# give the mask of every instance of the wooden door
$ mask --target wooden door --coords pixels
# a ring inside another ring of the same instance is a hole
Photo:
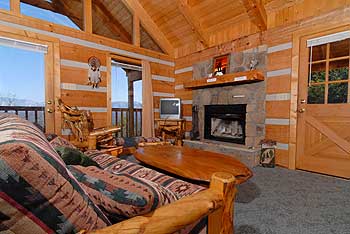
[[[312,35],[314,36],[301,38],[299,85],[298,108],[297,141],[297,159],[296,164],[297,168],[346,178],[350,178],[350,88],[349,69],[350,47],[350,39],[319,45],[312,48],[312,63],[309,62],[310,59],[311,49],[306,47],[306,40],[310,38],[317,37],[323,35]],[[309,71],[311,71],[311,75],[309,78]]]

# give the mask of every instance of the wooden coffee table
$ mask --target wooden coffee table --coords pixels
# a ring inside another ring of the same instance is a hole
[[[164,145],[165,146],[150,146],[138,148],[135,153],[135,158],[144,163],[151,166],[185,178],[202,182],[209,182],[213,173],[218,172],[225,172],[233,174],[236,178],[237,183],[239,184],[244,182],[252,176],[252,171],[239,161],[229,156],[217,153],[185,147]]]

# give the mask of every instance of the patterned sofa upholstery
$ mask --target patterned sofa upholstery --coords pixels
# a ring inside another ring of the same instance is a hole
[[[146,180],[151,181],[160,185],[172,192],[176,195],[177,199],[196,193],[205,189],[204,187],[193,184],[164,174],[154,170],[135,163],[102,153],[96,150],[92,150],[90,151],[86,151],[85,154],[98,163],[105,170],[114,174],[123,173],[128,174],[132,176],[137,178],[141,178]]]
[[[113,222],[150,212],[156,208],[174,201],[188,195],[201,191],[205,188],[182,181],[134,163],[104,154],[98,151],[92,151],[85,153],[100,165],[102,169],[95,167],[67,166],[53,148],[57,146],[72,146],[61,137],[51,139],[51,145],[47,140],[44,134],[32,124],[13,115],[0,113],[0,232],[11,233],[74,233],[83,229],[88,230],[99,229],[109,225]],[[180,233],[186,233],[193,228],[194,224]]]
[[[0,114],[0,220],[0,232],[11,233],[33,233],[37,234],[46,233],[72,233],[84,229],[90,230],[102,228],[111,224],[107,217],[103,213],[92,201],[88,195],[78,182],[66,167],[64,163],[46,139],[45,135],[32,124],[13,115],[5,114]]]

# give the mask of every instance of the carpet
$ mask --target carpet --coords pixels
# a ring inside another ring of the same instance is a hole
[[[302,171],[293,171],[278,167],[274,168],[269,168],[257,167],[253,169],[254,175],[250,180],[243,184],[238,186],[238,192],[235,204],[235,234],[344,234],[350,234],[350,181],[333,177]]]

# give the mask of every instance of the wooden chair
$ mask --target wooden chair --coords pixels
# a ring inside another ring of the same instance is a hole
[[[204,216],[208,215],[208,234],[233,234],[233,203],[236,192],[234,176],[227,173],[219,172],[213,174],[209,189],[181,199],[175,202],[157,209],[153,212],[147,215],[135,217],[100,230],[88,231],[81,231],[80,234],[137,234],[141,233],[146,234],[167,234],[173,233],[183,228],[187,225],[194,223]]]
[[[107,153],[114,155],[119,154],[122,150],[123,146],[115,146],[113,134],[121,130],[121,128],[116,126],[95,129],[91,112],[87,110],[80,110],[76,107],[72,107],[65,104],[61,99],[57,99],[58,107],[62,114],[65,124],[69,127],[72,132],[74,139],[70,141],[75,145],[80,148],[94,149],[98,148]]]

